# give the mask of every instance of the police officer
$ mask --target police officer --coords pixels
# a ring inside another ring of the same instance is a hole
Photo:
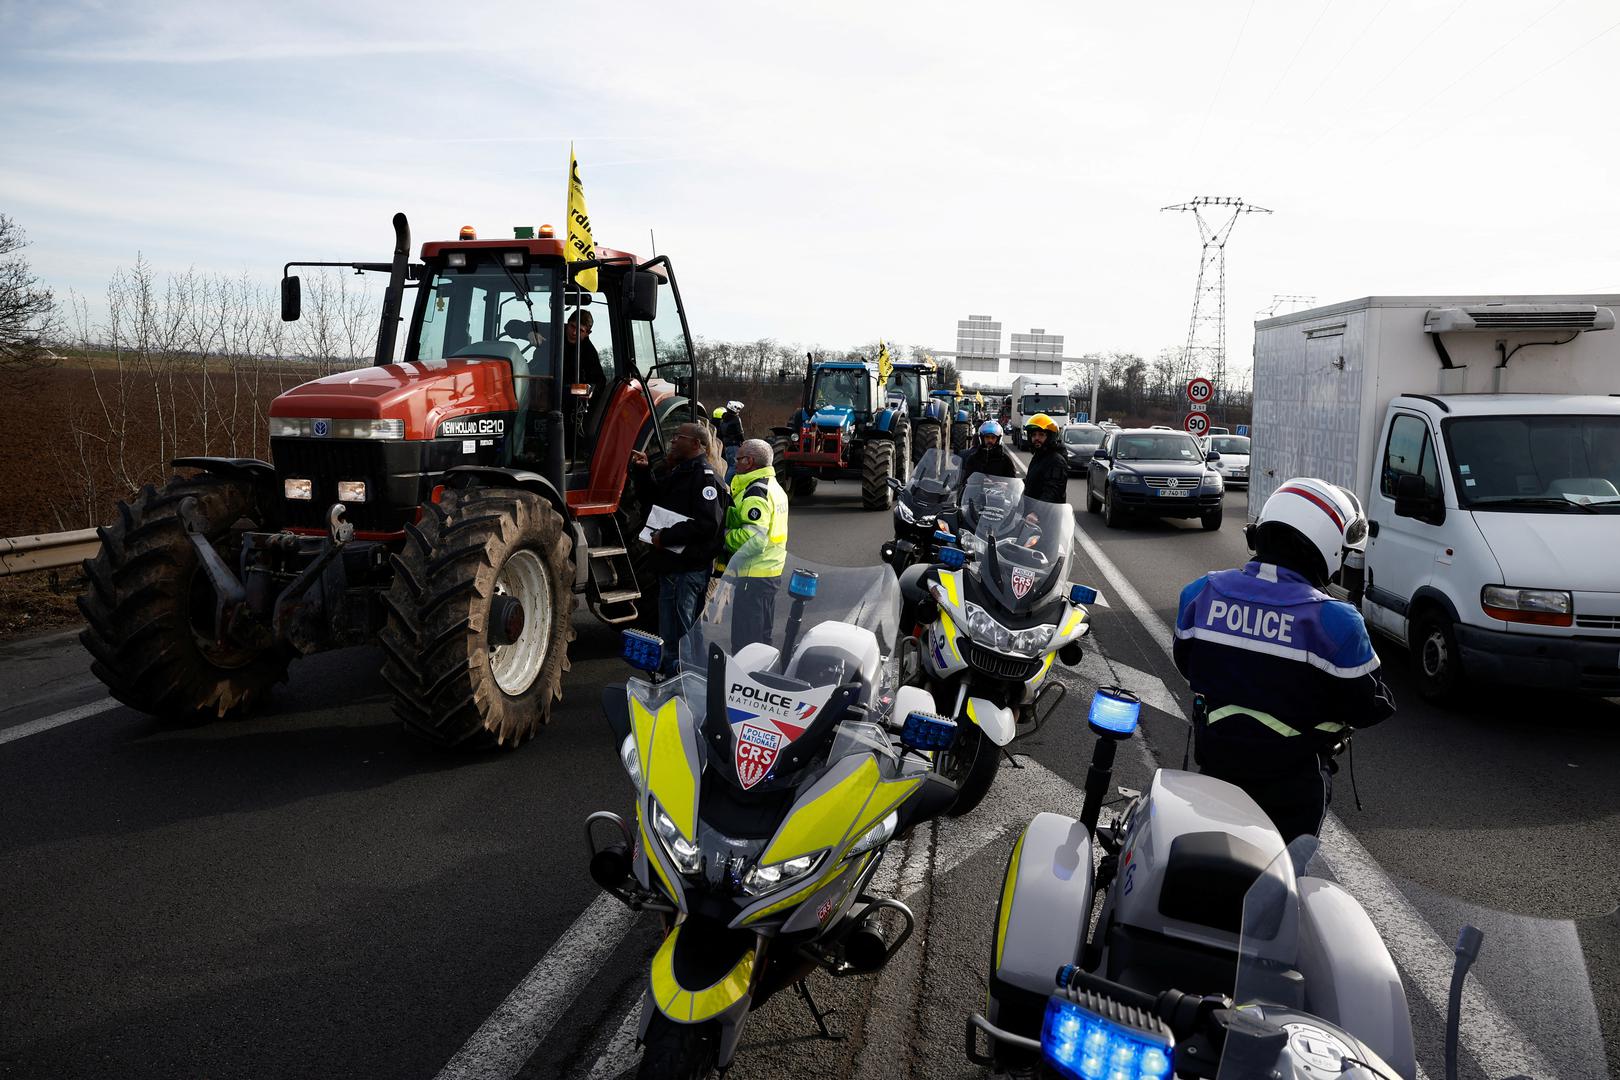
[[[740,416],[743,406],[741,402],[733,400],[714,410],[713,415],[718,436],[722,446],[724,459],[727,467],[725,480],[729,483],[735,476],[737,452],[744,439],[744,434]]]
[[[965,488],[969,478],[976,473],[982,473],[988,476],[1013,477],[1017,475],[1016,465],[1010,454],[1002,444],[1003,430],[999,423],[990,419],[980,426],[977,433],[977,445],[962,458],[960,483]]]
[[[771,446],[762,440],[752,439],[742,442],[737,453],[737,474],[731,481],[732,506],[727,510],[722,554],[727,575],[735,584],[732,630],[733,652],[752,641],[771,641],[777,591],[786,560],[788,529],[788,497],[776,480]]]
[[[1025,480],[1025,497],[1046,503],[1063,504],[1067,502],[1068,469],[1061,447],[1058,424],[1046,413],[1037,413],[1029,418],[1024,430],[1031,448],[1031,457]]]
[[[1183,588],[1173,648],[1175,662],[1195,693],[1195,756],[1202,772],[1241,786],[1270,817],[1286,841],[1319,830],[1331,793],[1332,756],[1354,729],[1379,723],[1396,709],[1361,617],[1354,605],[1330,598],[1323,590],[1341,568],[1345,551],[1364,547],[1368,524],[1356,499],[1341,488],[1317,479],[1295,478],[1282,484],[1264,505],[1248,536],[1256,558],[1242,568],[1210,573]]]
[[[700,617],[712,563],[721,550],[724,509],[721,482],[708,461],[709,435],[699,423],[683,423],[669,440],[666,450],[666,467],[655,480],[646,455],[636,450],[630,455],[646,503],[684,519],[651,532],[650,568],[658,577],[659,633],[664,642],[663,666],[665,674],[673,674],[681,641]]]

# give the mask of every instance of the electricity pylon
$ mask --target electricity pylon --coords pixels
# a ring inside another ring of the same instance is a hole
[[[1185,203],[1164,207],[1160,210],[1189,211],[1194,214],[1202,240],[1201,262],[1183,358],[1184,366],[1194,374],[1207,373],[1214,383],[1217,396],[1224,394],[1226,369],[1225,326],[1225,245],[1239,216],[1251,213],[1272,213],[1269,209],[1244,203],[1239,197],[1199,196]],[[1226,219],[1213,226],[1204,216],[1204,208],[1220,208]]]
[[[1256,315],[1269,318],[1277,315],[1280,309],[1286,305],[1292,310],[1314,307],[1317,298],[1313,295],[1274,294],[1270,305],[1256,311]]]

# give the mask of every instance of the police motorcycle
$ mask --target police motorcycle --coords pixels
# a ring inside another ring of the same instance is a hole
[[[961,491],[958,531],[939,530],[938,564],[910,566],[901,576],[902,624],[913,634],[910,646],[902,651],[902,676],[927,687],[958,725],[957,741],[938,757],[938,770],[960,788],[952,814],[965,814],[983,800],[996,776],[1003,749],[1020,733],[1033,734],[1061,701],[1066,689],[1049,676],[1055,659],[1073,667],[1083,659],[1080,641],[1090,630],[1086,605],[1096,600],[1095,590],[1070,583],[1074,526],[1072,507],[1026,497],[1022,479],[974,474]]]
[[[880,556],[898,574],[914,563],[932,563],[936,561],[940,543],[935,534],[942,530],[953,533],[957,514],[957,491],[961,467],[961,457],[948,450],[932,448],[924,453],[915,466],[907,484],[891,478],[888,484],[897,492],[894,507],[894,540],[881,545]]]
[[[732,1064],[746,1015],[783,989],[793,986],[827,1034],[805,979],[818,969],[834,976],[869,974],[883,968],[912,934],[913,917],[904,904],[869,891],[889,842],[948,807],[955,789],[931,770],[934,753],[954,738],[954,727],[920,687],[896,687],[898,583],[887,567],[826,567],[790,559],[770,640],[733,644],[731,629],[738,581],[729,575],[718,582],[701,620],[682,644],[674,678],[633,678],[603,691],[603,710],[637,799],[633,818],[598,811],[587,820],[591,876],[602,888],[635,910],[658,912],[667,933],[651,962],[637,1035],[645,1053],[638,1076],[652,1080],[701,1077]],[[625,630],[625,657],[646,673],[658,671],[662,643],[650,634]]]
[[[1118,1076],[1151,1080],[1171,1076],[1316,1078],[1344,1076],[1412,1079],[1416,1069],[1410,1016],[1399,973],[1376,928],[1358,902],[1338,884],[1304,873],[1316,838],[1301,836],[1291,852],[1264,812],[1238,787],[1200,774],[1160,768],[1145,794],[1120,789],[1129,800],[1114,824],[1098,829],[1102,800],[1109,790],[1116,747],[1136,730],[1141,702],[1126,690],[1103,686],[1093,697],[1088,725],[1098,737],[1079,817],[1042,812],[1014,843],[997,909],[987,1014],[970,1017],[967,1033],[969,1059],[1001,1069],[1024,1068],[1043,1057],[1049,1075],[1096,1080]],[[977,1031],[990,1035],[990,1050],[981,1051]],[[1094,920],[1096,897],[1107,894]]]

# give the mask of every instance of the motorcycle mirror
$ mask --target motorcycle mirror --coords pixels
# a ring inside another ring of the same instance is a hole
[[[634,668],[649,673],[657,672],[662,666],[663,641],[658,636],[642,630],[628,629],[622,632],[622,657]]]
[[[904,485],[897,479],[889,476],[886,480],[886,484],[895,491],[899,492],[904,490]]]

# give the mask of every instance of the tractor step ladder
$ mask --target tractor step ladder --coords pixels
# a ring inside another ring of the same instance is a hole
[[[616,515],[604,514],[582,519],[590,543],[586,600],[591,611],[604,622],[615,625],[636,621],[639,614],[635,601],[642,597]]]

